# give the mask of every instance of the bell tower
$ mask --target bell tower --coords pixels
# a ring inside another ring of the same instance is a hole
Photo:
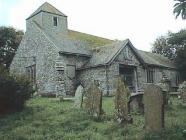
[[[33,13],[26,19],[26,28],[28,31],[30,23],[30,22],[34,22],[39,26],[46,31],[50,33],[62,33],[67,34],[68,30],[67,20],[67,16],[61,12],[53,6],[47,2],[46,2],[42,5]]]

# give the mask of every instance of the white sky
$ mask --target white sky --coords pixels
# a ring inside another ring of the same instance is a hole
[[[174,2],[174,0],[47,0],[51,4],[62,12],[68,16],[68,25],[69,29],[91,34],[106,38],[123,40],[129,38],[135,47],[142,50],[150,50],[154,41],[158,36],[163,35],[169,31],[175,32],[181,29],[186,27],[186,21],[179,19],[175,20],[175,16],[172,14]],[[32,13],[42,4],[47,1],[45,0],[0,0],[0,26],[4,25],[7,26],[12,26],[16,28],[25,30],[25,19]]]

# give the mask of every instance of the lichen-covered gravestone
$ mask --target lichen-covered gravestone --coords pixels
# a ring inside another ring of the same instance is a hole
[[[130,92],[127,86],[125,86],[125,85],[121,78],[118,78],[117,88],[115,96],[115,112],[116,110],[115,114],[117,121],[122,124],[123,123],[127,122],[131,122],[132,120],[132,119],[129,115],[128,111],[129,111],[128,109],[129,105],[128,107],[129,103],[128,105],[129,102]]]
[[[147,86],[144,92],[144,102],[145,120],[145,130],[148,132],[154,132],[161,131],[164,126],[164,108],[163,95],[161,87],[160,87],[157,85],[151,84]]]
[[[85,108],[89,115],[90,115],[94,117],[99,118],[101,116],[102,112],[102,93],[98,86],[99,86],[98,82],[96,81],[94,81],[92,85],[91,85],[87,91],[85,97],[86,95],[85,102]]]
[[[82,106],[83,99],[84,89],[81,85],[79,85],[76,90],[74,100],[74,107],[77,108],[81,108]]]

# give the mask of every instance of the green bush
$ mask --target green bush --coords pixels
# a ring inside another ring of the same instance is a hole
[[[23,109],[25,101],[29,99],[34,91],[33,90],[31,83],[24,76],[20,76],[10,75],[8,71],[1,66],[0,67],[0,113],[4,113],[11,111],[19,111]]]

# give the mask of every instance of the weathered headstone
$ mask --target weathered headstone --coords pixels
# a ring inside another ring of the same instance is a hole
[[[119,123],[123,123],[131,121],[132,119],[129,115],[129,102],[130,92],[128,88],[128,86],[127,88],[121,78],[118,78],[117,88],[115,96],[115,110],[116,110],[115,114],[116,118]]]
[[[77,108],[81,108],[82,106],[83,98],[84,88],[80,85],[79,85],[76,90],[74,100],[74,107]]]
[[[147,86],[144,92],[144,102],[145,120],[145,128],[147,132],[150,132],[161,131],[164,126],[164,108],[163,95],[161,87],[160,87],[157,85],[151,84]]]
[[[85,108],[89,115],[93,116],[94,117],[99,118],[101,116],[102,112],[102,93],[98,86],[98,82],[96,81],[93,82],[93,83],[87,91],[85,100]]]
[[[140,94],[132,95],[130,96],[129,105],[129,112],[136,112],[142,114],[144,114],[144,109],[143,98],[143,94],[142,93]]]

